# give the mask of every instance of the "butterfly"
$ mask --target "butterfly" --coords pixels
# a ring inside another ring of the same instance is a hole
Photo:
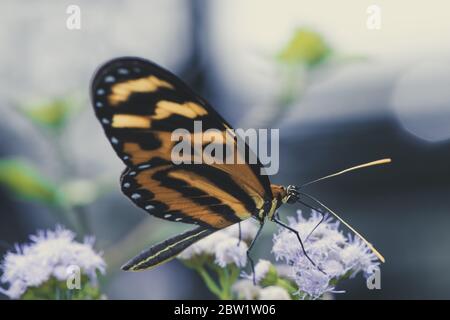
[[[281,221],[276,213],[278,208],[285,203],[302,203],[325,215],[324,211],[313,207],[300,200],[300,196],[305,196],[333,214],[366,242],[381,261],[385,261],[375,248],[333,211],[315,198],[302,192],[300,187],[271,184],[267,175],[261,174],[262,165],[259,161],[238,163],[212,163],[174,164],[171,152],[176,142],[172,140],[171,133],[180,128],[186,130],[193,139],[195,134],[194,121],[202,121],[202,130],[217,129],[225,135],[232,127],[204,100],[175,75],[150,61],[135,57],[122,57],[110,61],[101,66],[94,75],[91,85],[91,101],[96,114],[111,145],[126,167],[120,178],[121,190],[134,204],[154,216],[162,219],[196,225],[193,229],[170,238],[143,251],[124,265],[122,270],[133,271],[146,270],[171,260],[190,245],[217,231],[250,218],[254,218],[259,221],[260,227],[248,250],[248,257],[253,270],[253,261],[249,254],[266,220],[271,220],[295,233],[306,257],[315,265],[306,252],[298,232]],[[368,166],[386,163],[391,159],[383,159],[347,169],[311,182],[309,184],[353,170]],[[239,136],[233,135],[231,144],[237,146]],[[248,145],[244,144],[247,154],[252,153]],[[200,141],[205,145],[212,141]]]

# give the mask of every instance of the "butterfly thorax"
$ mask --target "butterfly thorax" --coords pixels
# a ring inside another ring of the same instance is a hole
[[[288,198],[288,194],[285,187],[280,185],[271,184],[271,189],[273,197],[271,205],[269,210],[266,214],[266,216],[270,219],[271,219],[275,212],[282,204],[286,203]]]

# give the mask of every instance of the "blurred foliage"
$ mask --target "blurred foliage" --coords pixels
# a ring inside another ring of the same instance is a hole
[[[276,127],[281,120],[286,116],[286,111],[300,102],[302,97],[310,83],[320,77],[328,74],[333,68],[338,66],[365,60],[365,56],[343,54],[335,50],[328,42],[324,35],[307,27],[302,26],[296,28],[285,45],[281,47],[273,57],[274,61],[277,65],[280,76],[279,82],[280,86],[276,99],[264,122],[258,127]]]
[[[84,206],[90,204],[95,201],[98,197],[99,193],[99,187],[96,182],[91,180],[85,179],[75,179],[67,182],[63,184],[61,188],[62,192],[65,196],[64,198],[67,203],[72,206]]]
[[[19,198],[31,201],[37,201],[49,205],[58,205],[62,203],[62,196],[55,184],[40,174],[38,169],[31,164],[22,159],[16,158],[11,158],[7,159],[0,159],[0,184],[10,190],[13,194]]]
[[[326,42],[323,36],[316,32],[302,26],[295,31],[292,37],[282,50],[276,55],[279,62],[291,64],[302,64],[310,68],[311,68],[324,61],[331,55],[332,51],[330,46]]]
[[[78,173],[73,159],[67,156],[67,146],[64,133],[71,121],[73,121],[85,105],[74,96],[68,96],[63,98],[56,98],[45,102],[30,104],[23,104],[19,109],[22,115],[38,128],[42,134],[43,139],[50,143],[59,164],[60,172],[58,172],[59,179],[54,182],[40,173],[38,168],[23,159],[13,158],[0,159],[0,185],[4,186],[15,196],[21,199],[44,204],[52,208],[58,220],[62,219],[67,226],[77,231],[78,235],[82,237],[89,228],[83,207],[92,203],[102,194],[113,189],[105,186],[105,181],[90,180],[77,178]]]
[[[280,81],[281,85],[277,100],[271,113],[269,113],[271,118],[265,126],[272,127],[285,116],[286,110],[291,106],[299,102],[312,76],[324,68],[335,54],[323,35],[313,30],[306,27],[297,27],[291,37],[283,47],[279,50],[274,59],[278,66],[281,73]]]
[[[74,98],[59,98],[52,100],[37,104],[26,105],[21,107],[21,111],[34,123],[38,125],[52,130],[59,131],[63,129],[72,116],[78,112],[81,108]]]

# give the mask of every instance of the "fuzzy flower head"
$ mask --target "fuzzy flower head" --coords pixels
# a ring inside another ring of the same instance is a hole
[[[237,224],[216,232],[190,246],[179,254],[178,258],[182,260],[189,261],[204,257],[211,257],[215,263],[221,267],[225,267],[226,265],[233,264],[239,267],[244,267],[247,261],[247,257],[246,253],[248,249],[248,244],[253,238],[257,232],[257,228],[254,222],[249,219],[248,220],[241,222],[241,240],[239,240],[239,227]]]
[[[239,243],[239,239],[233,238],[229,238],[217,244],[216,248],[215,261],[219,266],[224,267],[230,264],[234,264],[239,267],[244,267],[247,261],[247,256],[246,256],[248,248],[244,242]]]
[[[250,219],[240,223],[240,225],[233,225],[227,228],[215,232],[191,245],[178,255],[185,265],[196,270],[202,278],[210,291],[220,299],[229,299],[235,296],[241,299],[256,299],[259,287],[255,286],[247,281],[239,281],[240,269],[246,266],[248,246],[257,231],[254,223]]]
[[[318,213],[313,211],[310,217],[306,219],[299,210],[296,218],[288,218],[289,226],[297,231],[303,241],[307,254],[317,265],[317,268],[306,258],[295,234],[287,229],[281,229],[274,237],[273,252],[277,261],[282,261],[288,265],[289,278],[295,282],[299,289],[300,298],[311,298],[316,299],[322,297],[325,293],[336,292],[332,283],[349,274],[354,276],[361,271],[367,276],[373,272],[378,266],[377,258],[359,238],[346,237],[339,229],[339,222],[328,217],[311,233],[323,217]]]
[[[277,283],[279,276],[277,269],[269,260],[260,259],[254,267],[254,274],[252,273],[248,274],[244,272],[241,274],[245,278],[254,281],[258,284],[262,286],[269,286]]]
[[[254,285],[252,280],[246,279],[239,280],[233,285],[232,289],[237,298],[241,300],[292,300],[287,290],[279,286],[274,285],[263,287],[258,285]]]
[[[258,299],[259,295],[260,292],[262,288],[260,286],[254,285],[253,281],[248,279],[241,279],[234,283],[232,287],[232,292],[236,295],[238,299],[243,300],[254,300]]]
[[[240,223],[240,231],[241,240],[242,240],[248,243],[249,242],[255,237],[257,232],[259,228],[258,224],[252,219],[248,219],[241,222]],[[234,224],[229,227],[224,229],[223,231],[232,237],[237,238],[239,238],[239,224]]]
[[[262,288],[259,292],[258,300],[291,300],[291,298],[288,292],[284,288],[277,286],[267,286],[269,287]]]
[[[255,279],[257,283],[261,282],[269,273],[270,269],[271,269],[272,265],[270,261],[264,259],[260,259],[256,265],[255,268]]]
[[[216,246],[223,241],[227,239],[232,238],[223,231],[218,231],[196,242],[187,248],[178,255],[178,258],[182,260],[189,260],[204,256],[214,256],[216,251]]]
[[[94,238],[87,238],[83,243],[75,242],[75,234],[71,231],[58,226],[55,231],[40,231],[35,235],[30,236],[31,243],[26,245],[16,246],[15,252],[8,252],[5,256],[1,264],[2,274],[0,281],[5,284],[9,285],[8,290],[0,288],[0,292],[8,296],[13,299],[19,298],[28,288],[37,287],[44,283],[53,277],[60,281],[65,281],[68,276],[68,268],[74,265],[79,267],[82,273],[95,283],[97,272],[104,273],[106,265],[102,257],[93,250]]]

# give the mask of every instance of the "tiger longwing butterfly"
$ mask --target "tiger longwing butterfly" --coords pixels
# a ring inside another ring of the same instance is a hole
[[[150,61],[134,57],[125,57],[112,60],[100,67],[94,76],[91,86],[91,100],[96,114],[114,150],[126,166],[120,180],[122,191],[134,204],[158,218],[198,225],[194,229],[175,236],[151,247],[133,258],[123,266],[123,270],[138,271],[148,269],[172,259],[193,243],[219,230],[252,217],[260,222],[260,232],[266,218],[288,228],[274,213],[282,204],[299,202],[299,196],[303,194],[334,215],[365,241],[383,262],[383,257],[359,234],[327,207],[311,196],[301,193],[298,187],[292,186],[287,187],[271,184],[267,175],[261,175],[261,165],[259,161],[254,165],[248,162],[231,164],[212,163],[174,164],[171,159],[171,151],[177,141],[172,141],[171,134],[175,129],[183,128],[194,136],[194,121],[201,121],[204,129],[217,129],[225,134],[231,127],[207,102],[195,93],[175,75]],[[384,159],[348,169],[317,180],[333,176],[365,166],[386,163],[390,159]],[[298,234],[296,234],[306,256],[309,260]],[[236,143],[239,138],[235,135],[232,140]],[[251,249],[257,235],[248,249]],[[253,269],[253,261],[248,257]],[[246,144],[246,151],[251,152]]]

